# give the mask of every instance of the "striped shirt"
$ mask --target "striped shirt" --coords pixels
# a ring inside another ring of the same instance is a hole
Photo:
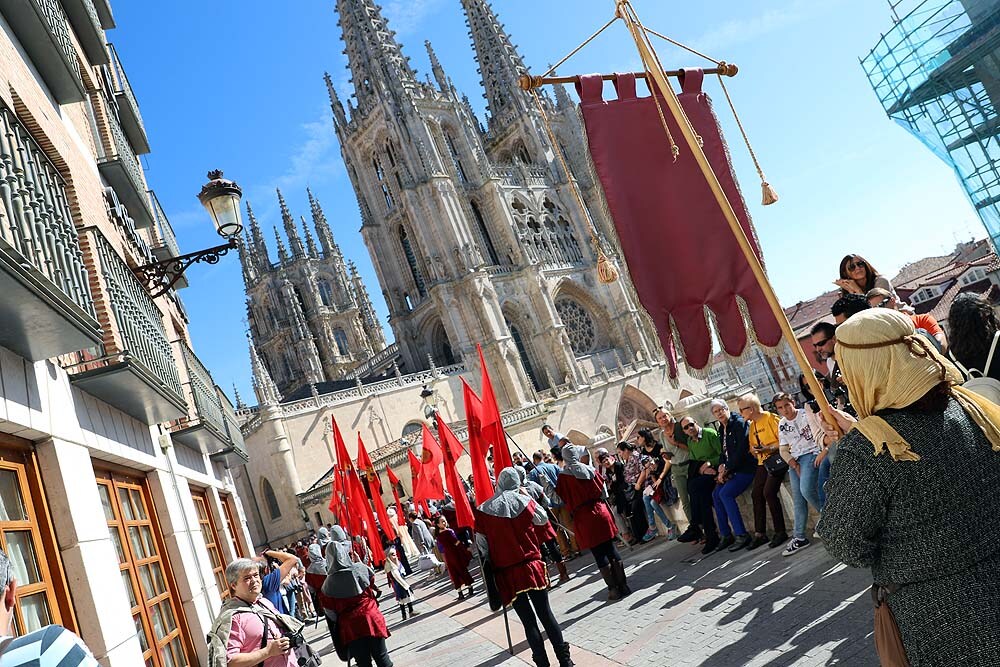
[[[0,667],[99,667],[97,662],[83,643],[74,633],[59,625],[49,625],[29,634],[14,638],[6,637],[0,638]]]

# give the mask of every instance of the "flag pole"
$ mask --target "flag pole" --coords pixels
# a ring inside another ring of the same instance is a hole
[[[629,0],[615,0],[617,16],[623,20],[637,47],[641,59],[660,92],[686,143],[707,182],[743,253],[787,341],[811,391],[818,402],[825,421],[839,431],[832,409],[822,388],[816,378],[812,367],[799,343],[756,254],[751,246],[734,210],[709,162],[693,129],[687,120],[676,96],[665,75],[662,67],[643,26]]]

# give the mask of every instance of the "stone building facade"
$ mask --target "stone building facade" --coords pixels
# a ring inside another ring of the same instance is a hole
[[[275,225],[274,232],[278,252],[277,262],[272,263],[257,219],[248,203],[246,237],[240,245],[240,255],[246,289],[249,327],[257,352],[269,371],[281,395],[288,396],[313,385],[348,378],[358,366],[386,347],[384,334],[367,291],[353,262],[346,262],[319,201],[308,191],[312,222],[319,242],[318,246],[308,223],[301,217],[303,239],[279,189],[277,193],[287,245]]]
[[[15,633],[58,622],[78,633],[104,667],[200,665],[206,661],[205,635],[227,591],[222,569],[228,560],[251,552],[244,511],[231,474],[248,458],[232,405],[192,349],[186,312],[175,288],[156,298],[136,274],[137,268],[180,253],[169,224],[136,156],[151,150],[139,108],[118,53],[107,41],[115,20],[108,0],[32,0],[0,3],[0,546],[11,557],[16,586]],[[202,174],[191,174],[194,192]]]

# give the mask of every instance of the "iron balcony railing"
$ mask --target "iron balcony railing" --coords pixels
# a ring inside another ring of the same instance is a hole
[[[103,65],[109,63],[109,57],[105,44],[104,32],[97,12],[93,0],[62,0],[62,5],[78,39],[88,59],[92,65]]]
[[[245,462],[249,458],[247,452],[245,442],[240,427],[234,407],[222,389],[216,386],[216,390],[222,410],[226,426],[226,431],[230,441],[231,453]],[[229,460],[234,460],[231,456]]]
[[[129,243],[130,248],[135,256],[135,260],[138,265],[152,264],[156,259],[150,246],[144,238],[138,234],[134,221],[125,205],[121,203],[113,189],[106,187],[104,191],[105,204],[109,217]]]
[[[67,104],[84,100],[85,94],[78,58],[72,43],[67,19],[58,0],[3,0],[0,4],[0,10],[42,78],[58,103]]]
[[[109,66],[115,99],[119,108],[119,114],[125,133],[137,154],[144,154],[150,151],[148,139],[136,97],[114,46],[110,42],[107,46],[111,57]]]
[[[175,235],[167,217],[154,191],[150,190],[148,195],[154,221],[153,232],[154,243],[153,248],[158,259],[180,256],[180,252]]]
[[[82,255],[65,188],[65,181],[19,121],[13,111],[0,102],[0,221],[0,237],[7,247],[2,250],[16,252],[22,265],[26,264],[39,272],[89,316],[96,316],[89,288],[88,274]]]
[[[109,242],[102,235],[94,233],[94,238],[101,264],[103,278],[107,293],[107,300],[114,318],[120,346],[119,352],[139,362],[156,378],[179,398],[183,395],[176,363],[163,325],[162,314],[132,271],[116,253]]]
[[[225,419],[222,409],[221,403],[215,390],[215,384],[210,373],[194,353],[184,342],[180,343],[188,373],[188,384],[196,415],[194,415],[202,424],[210,429],[223,441],[228,440]]]
[[[110,140],[110,153],[106,150],[98,162],[98,166],[106,180],[114,187],[119,197],[127,206],[139,228],[148,227],[153,221],[147,197],[147,190],[143,177],[142,170],[136,155],[116,118],[109,116],[105,122]]]

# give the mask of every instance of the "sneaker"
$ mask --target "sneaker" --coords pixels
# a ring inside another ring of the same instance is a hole
[[[715,551],[723,551],[727,549],[733,545],[735,541],[734,535],[729,535],[722,538],[718,545],[715,549]]]
[[[646,533],[642,539],[642,542],[648,542],[657,537],[658,537],[658,531],[655,529],[649,529]]]
[[[671,525],[667,533],[667,540],[670,541],[676,540],[678,536],[677,530],[675,526]]]
[[[790,556],[807,547],[811,544],[809,541],[803,538],[794,538],[788,545],[782,553],[782,556]]]
[[[819,533],[814,531],[813,537],[815,538],[813,539],[822,539]]]
[[[746,549],[752,542],[752,538],[749,534],[745,534],[737,537],[732,545],[729,549],[730,552],[735,552]]]
[[[747,551],[751,551],[764,545],[770,542],[766,535],[758,535],[746,546]]]
[[[782,532],[774,535],[769,544],[769,548],[773,549],[787,543],[789,539],[787,533]]]

